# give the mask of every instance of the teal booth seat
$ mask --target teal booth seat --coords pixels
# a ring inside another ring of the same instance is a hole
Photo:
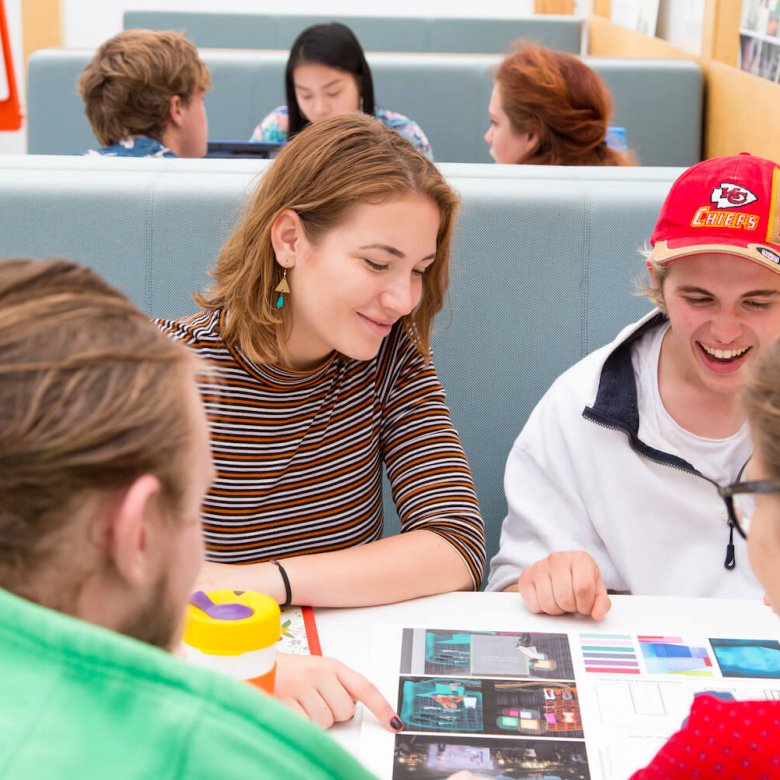
[[[449,405],[473,471],[486,526],[489,554],[495,553],[506,508],[502,474],[508,450],[533,407],[558,374],[648,310],[648,302],[632,294],[635,280],[645,272],[638,249],[649,237],[661,203],[679,169],[614,168],[608,169],[446,165],[441,170],[463,199],[453,245],[452,280],[447,304],[437,319],[433,341],[434,361],[445,386]],[[249,160],[173,160],[23,156],[0,158],[0,256],[69,257],[90,264],[153,316],[176,317],[196,310],[190,295],[208,284],[208,271],[239,214],[243,200],[268,162]],[[396,528],[392,503],[385,501],[389,530]]]
[[[428,136],[437,162],[491,162],[483,136],[488,127],[487,108],[492,88],[491,71],[501,58],[494,55],[435,55],[370,53],[378,105],[404,113],[418,122]],[[701,67],[693,61],[609,58],[585,58],[611,88],[614,102],[613,124],[625,127],[629,147],[637,152],[642,165],[687,166],[701,160],[703,102]],[[80,73],[92,57],[91,50],[43,49],[31,55],[28,70],[28,150],[34,154],[72,154],[97,145],[88,123],[76,87]],[[284,102],[283,73],[287,55],[283,52],[205,50],[201,53],[211,72],[214,86],[206,96],[210,139],[248,139],[257,122],[274,107]]]
[[[198,47],[252,49],[289,49],[296,38],[306,28],[315,24],[338,21],[350,27],[366,51],[480,53],[503,53],[517,37],[532,39],[550,48],[577,53],[581,51],[584,19],[572,16],[486,17],[473,18],[323,14],[312,15],[181,11],[129,10],[124,13],[124,29],[139,28],[183,31]]]

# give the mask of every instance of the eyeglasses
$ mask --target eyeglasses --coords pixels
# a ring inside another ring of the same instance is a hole
[[[780,483],[769,481],[746,481],[718,487],[718,492],[725,502],[727,509],[729,524],[733,529],[735,526],[742,539],[747,539],[754,502],[752,498],[746,503],[738,501],[741,496],[750,497],[755,494],[765,494],[780,493]],[[738,513],[735,508],[735,497],[740,504]]]

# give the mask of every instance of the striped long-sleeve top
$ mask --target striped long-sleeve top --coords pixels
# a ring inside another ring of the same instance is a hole
[[[221,339],[219,310],[159,324],[165,332],[189,345],[213,367],[213,377],[204,379],[201,389],[211,426],[212,448],[217,475],[202,507],[208,560],[225,563],[255,562],[296,555],[339,550],[381,538],[383,526],[381,475],[384,461],[403,532],[422,529],[436,533],[450,543],[468,565],[475,588],[479,586],[485,561],[484,529],[468,464],[445,402],[444,391],[432,364],[425,362],[399,324],[395,326],[372,361],[359,361],[336,354],[312,371],[297,371],[273,365],[257,365]]]

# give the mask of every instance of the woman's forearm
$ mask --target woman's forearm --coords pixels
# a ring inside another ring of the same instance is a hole
[[[417,530],[389,537],[341,551],[298,556],[280,560],[290,580],[292,603],[326,607],[355,607],[391,603],[428,595],[473,588],[468,566],[452,545],[434,532]],[[281,603],[285,597],[285,587],[278,567],[271,562],[237,565],[205,563],[199,584],[202,589],[229,588],[239,590],[257,590],[269,594]]]

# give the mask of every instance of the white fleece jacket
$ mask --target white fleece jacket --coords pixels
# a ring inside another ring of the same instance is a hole
[[[725,506],[714,484],[678,456],[640,440],[636,385],[629,343],[666,320],[656,311],[624,329],[612,343],[590,354],[558,378],[534,410],[510,452],[504,477],[509,512],[503,523],[499,552],[492,558],[487,590],[502,590],[514,582],[523,570],[553,551],[585,550],[594,557],[608,589],[647,595],[701,596],[735,598],[760,597],[763,592],[749,565],[744,541],[734,532],[736,565],[731,571],[724,567],[729,531]]]

